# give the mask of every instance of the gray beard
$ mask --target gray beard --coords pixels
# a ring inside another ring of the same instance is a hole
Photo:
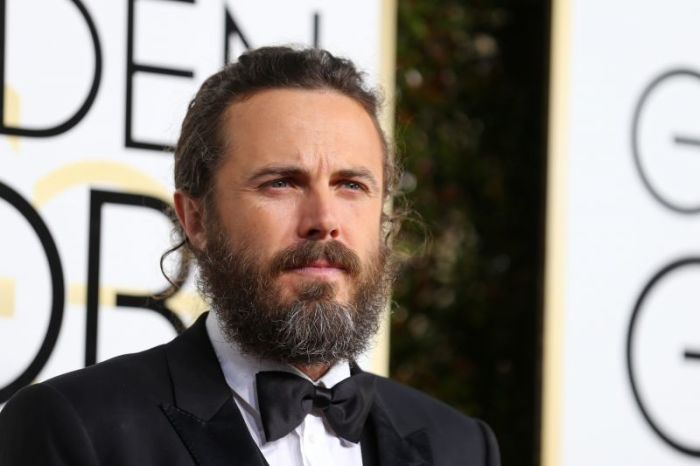
[[[357,256],[347,247],[336,241],[324,242],[310,241],[281,252],[274,258],[267,270],[263,269],[247,247],[235,252],[221,235],[207,240],[207,249],[197,254],[200,271],[198,287],[218,316],[224,333],[229,340],[236,343],[244,353],[283,363],[298,365],[331,364],[341,360],[352,360],[367,349],[371,339],[378,329],[382,313],[386,306],[394,276],[386,247],[363,269]],[[285,302],[275,281],[281,271],[290,266],[299,266],[320,259],[343,266],[356,285],[354,294],[346,305],[335,300],[335,286],[325,282],[311,282],[303,288],[295,299]]]

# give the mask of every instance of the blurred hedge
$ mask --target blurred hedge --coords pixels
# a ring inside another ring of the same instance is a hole
[[[421,216],[431,235],[427,248],[422,247],[422,231],[414,222],[406,225],[400,247],[415,254],[397,285],[392,323],[391,373],[394,378],[427,391],[468,414],[482,418],[492,426],[499,438],[504,465],[532,465],[537,463],[539,410],[539,375],[545,160],[545,114],[548,5],[545,1],[511,0],[454,1],[398,0],[397,139],[406,170],[402,183],[408,201]]]

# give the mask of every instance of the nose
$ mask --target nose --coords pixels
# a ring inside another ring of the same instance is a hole
[[[334,202],[333,194],[330,189],[322,189],[320,190],[309,190],[303,198],[300,208],[300,215],[298,233],[301,238],[309,240],[321,240],[338,239],[340,235],[339,213]]]

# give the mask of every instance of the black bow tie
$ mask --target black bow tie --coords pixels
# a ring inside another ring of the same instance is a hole
[[[258,404],[267,441],[273,441],[283,437],[296,428],[315,407],[320,411],[337,435],[355,443],[359,442],[374,396],[374,378],[369,374],[360,372],[337,384],[331,389],[316,386],[311,382],[291,373],[271,371],[256,373]]]

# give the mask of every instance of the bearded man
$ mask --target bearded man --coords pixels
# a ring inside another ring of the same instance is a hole
[[[419,392],[360,370],[354,359],[366,349],[387,304],[394,270],[390,246],[394,220],[383,210],[392,194],[397,171],[377,119],[380,104],[352,63],[324,51],[274,47],[251,51],[207,80],[189,105],[175,153],[175,209],[181,228],[184,252],[193,255],[199,266],[199,287],[213,309],[172,342],[138,354],[123,356],[20,390],[0,414],[0,465],[140,466],[151,465],[437,465],[493,466],[500,464],[495,438],[485,423],[465,416]]]

